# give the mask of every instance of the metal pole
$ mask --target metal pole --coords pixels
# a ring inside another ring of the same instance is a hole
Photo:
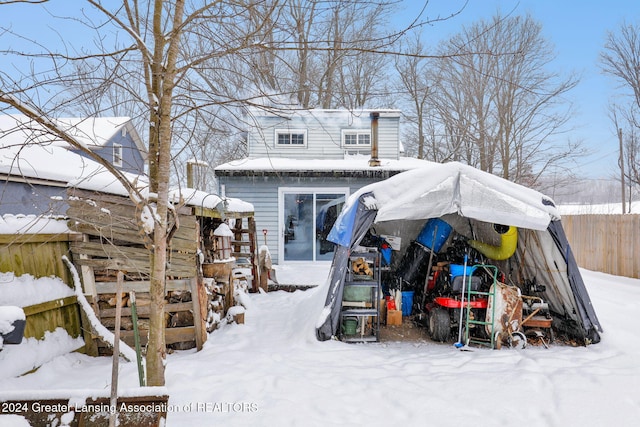
[[[139,383],[141,387],[145,386],[144,369],[142,363],[141,349],[140,340],[140,336],[139,332],[137,311],[136,300],[136,296],[135,291],[130,291],[131,312],[134,334],[134,339],[137,362],[138,371],[139,379]]]
[[[118,418],[117,403],[118,374],[119,366],[119,352],[120,330],[121,319],[122,297],[124,274],[122,271],[118,271],[116,285],[116,312],[114,334],[112,366],[110,405],[111,409],[109,420],[109,427],[114,427],[118,424],[117,419]]]
[[[620,156],[619,159],[621,174],[621,184],[622,214],[626,213],[625,198],[626,185],[625,184],[624,160],[623,150],[623,146],[622,129],[620,128],[618,129],[619,147],[619,152]]]

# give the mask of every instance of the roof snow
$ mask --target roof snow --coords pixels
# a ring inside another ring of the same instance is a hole
[[[223,164],[215,168],[216,171],[222,170],[243,171],[331,171],[339,170],[344,171],[371,171],[380,170],[403,171],[424,167],[432,162],[408,157],[402,157],[398,159],[379,159],[381,165],[376,167],[369,166],[370,156],[362,155],[354,155],[352,156],[347,156],[343,159],[308,159],[272,158],[259,158],[251,159],[247,158],[233,161]]]
[[[169,199],[172,203],[179,203],[182,199],[187,206],[198,207],[210,209],[217,209],[221,202],[225,212],[235,212],[240,213],[245,212],[247,213],[254,212],[254,208],[253,204],[234,198],[224,198],[224,199],[217,195],[208,193],[203,191],[190,188],[181,188],[170,190]]]

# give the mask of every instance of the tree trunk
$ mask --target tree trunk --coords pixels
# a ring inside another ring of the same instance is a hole
[[[154,71],[153,80],[154,99],[158,99],[158,111],[151,111],[153,133],[157,136],[157,141],[150,141],[150,147],[155,143],[158,151],[149,155],[157,160],[157,168],[150,177],[152,191],[157,193],[156,214],[153,239],[154,245],[151,256],[150,303],[152,308],[149,323],[149,337],[147,353],[147,385],[152,386],[161,386],[165,384],[164,370],[166,355],[164,310],[165,304],[165,291],[168,237],[168,221],[169,207],[168,198],[170,178],[171,154],[171,117],[172,99],[176,76],[176,68],[180,31],[176,31],[168,41],[169,46],[166,52],[166,62],[164,51],[165,37],[162,25],[162,0],[156,0],[154,14],[154,37],[156,42],[152,67]],[[183,18],[184,0],[176,0],[173,21],[173,29],[180,28]]]

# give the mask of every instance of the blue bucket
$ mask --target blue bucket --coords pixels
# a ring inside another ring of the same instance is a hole
[[[414,291],[403,291],[402,294],[402,298],[401,303],[402,307],[402,316],[410,316],[412,312],[413,300],[414,295]]]
[[[464,265],[452,264],[449,265],[451,279],[452,279],[458,276],[464,276],[468,277],[472,275],[475,270],[477,266],[474,265],[466,267],[466,275],[465,273],[465,269]]]
[[[452,227],[444,221],[438,218],[432,218],[427,221],[416,239],[420,244],[438,253],[448,238],[452,230]],[[434,233],[435,235],[435,242],[434,239]]]

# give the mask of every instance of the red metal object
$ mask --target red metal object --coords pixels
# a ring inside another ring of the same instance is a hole
[[[457,299],[449,297],[437,297],[433,299],[436,304],[446,308],[461,308],[462,306],[461,301]],[[487,308],[488,304],[488,300],[484,298],[479,298],[474,300],[465,300],[464,307],[476,309],[483,309]]]

